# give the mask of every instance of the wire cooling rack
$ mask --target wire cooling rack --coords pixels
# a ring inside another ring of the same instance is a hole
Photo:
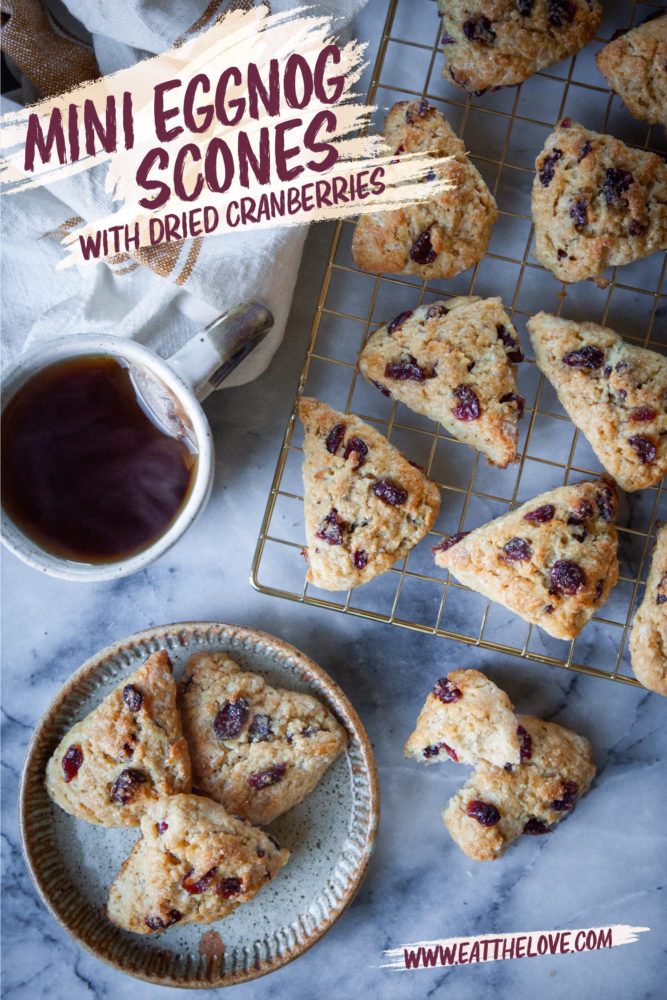
[[[253,561],[252,584],[264,593],[444,637],[472,645],[635,685],[629,663],[628,634],[634,612],[642,598],[656,521],[667,521],[667,496],[661,485],[622,498],[618,516],[620,579],[606,603],[573,643],[555,639],[460,584],[435,566],[430,548],[445,534],[476,527],[512,509],[541,492],[602,471],[590,447],[559,405],[555,392],[535,364],[524,322],[540,308],[565,317],[607,324],[633,342],[666,353],[667,337],[664,254],[608,271],[604,289],[590,280],[565,287],[531,258],[533,230],[529,206],[535,158],[556,122],[566,114],[592,129],[613,134],[632,145],[665,153],[661,130],[633,120],[595,67],[595,55],[617,27],[635,25],[662,4],[630,2],[607,3],[599,37],[576,56],[530,78],[522,86],[471,97],[441,77],[443,60],[435,5],[428,0],[391,0],[367,101],[378,106],[369,128],[381,133],[385,114],[395,101],[424,97],[443,112],[460,137],[498,202],[499,212],[488,253],[474,268],[453,279],[421,281],[412,276],[371,274],[355,268],[350,251],[354,221],[341,221],[335,231],[297,391],[359,416],[377,428],[442,487],[441,513],[431,533],[390,571],[347,593],[323,591],[305,582],[302,482],[302,427],[291,412]],[[518,391],[526,397],[526,414],[520,425],[520,462],[503,471],[487,465],[478,453],[449,436],[439,425],[382,396],[355,371],[356,356],[372,330],[404,310],[450,295],[501,296],[520,334],[526,361],[519,366]]]

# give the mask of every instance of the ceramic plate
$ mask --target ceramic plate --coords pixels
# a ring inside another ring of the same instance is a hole
[[[343,693],[317,665],[289,644],[265,633],[230,625],[206,622],[177,624],[150,629],[114,643],[87,661],[69,680],[40,721],[29,748],[23,770],[19,805],[22,842],[27,864],[42,900],[62,927],[89,952],[123,972],[160,985],[207,988],[239,983],[269,973],[297,957],[326,933],[353,898],[365,874],[374,846],[379,810],[377,773],[370,744],[356,713]],[[288,863],[260,893],[222,921],[207,925],[175,925],[159,935],[137,936],[116,928],[103,916],[110,886],[137,839],[138,829],[105,829],[71,817],[51,802],[44,788],[45,765],[64,733],[157,649],[168,650],[178,679],[190,654],[200,651],[225,651],[244,668],[261,673],[270,684],[314,694],[328,705],[348,731],[348,748],[329,769],[313,793],[266,828],[292,853]]]

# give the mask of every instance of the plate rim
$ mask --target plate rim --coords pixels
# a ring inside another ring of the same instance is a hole
[[[38,720],[27,748],[21,771],[17,805],[20,842],[26,867],[39,897],[50,915],[72,940],[86,951],[118,972],[155,985],[178,988],[204,989],[221,988],[254,980],[282,968],[309,950],[332,928],[354,899],[366,875],[374,850],[378,832],[380,809],[380,793],[377,767],[371,743],[358,714],[341,688],[316,662],[292,644],[273,634],[251,627],[207,620],[169,623],[141,630],[109,644],[96,652],[72,673],[50,701]],[[61,914],[43,882],[33,851],[29,826],[29,783],[34,771],[37,752],[53,723],[53,718],[78,685],[109,659],[122,653],[130,647],[167,638],[171,633],[216,630],[220,636],[242,641],[250,639],[260,642],[299,662],[346,711],[345,728],[356,738],[368,772],[368,818],[364,848],[349,883],[338,903],[302,942],[298,941],[274,959],[261,960],[252,967],[194,981],[183,976],[124,967],[113,958],[94,947],[72,928]]]

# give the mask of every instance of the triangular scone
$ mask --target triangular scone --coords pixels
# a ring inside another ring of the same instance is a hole
[[[629,491],[645,488],[660,480],[667,471],[667,356],[629,344],[613,331],[590,322],[579,323],[540,313],[527,323],[539,367],[556,389],[560,401],[575,425],[581,429],[602,465],[624,490]]]
[[[259,823],[268,823],[299,802],[313,790],[331,763],[346,748],[347,738],[345,730],[316,698],[303,693],[269,687],[260,675],[243,670],[224,653],[198,653],[188,660],[182,694],[183,723],[191,754],[194,786],[225,806],[229,812]]]
[[[303,397],[299,403],[298,412],[305,429],[303,474],[306,531],[309,566],[306,580],[325,590],[339,590],[360,585],[389,569],[395,561],[404,557],[431,528],[439,512],[440,489],[401,454],[384,436],[354,415],[338,412],[312,398]]]
[[[597,53],[596,58],[597,67],[622,100],[634,118],[654,124],[659,122],[667,131],[667,16],[667,11],[655,11],[650,19],[616,38]]]
[[[442,177],[450,182],[450,187],[432,199],[393,210],[374,212],[360,216],[353,236],[352,255],[358,267],[371,271],[413,274],[423,278],[450,278],[466,270],[482,258],[486,252],[497,213],[496,203],[481,175],[468,159],[463,141],[457,137],[442,114],[425,101],[397,102],[389,112],[385,124],[385,143],[397,155],[416,153],[427,154],[433,158],[433,169],[425,176],[424,185]]]
[[[667,525],[658,530],[656,545],[643,599],[635,615],[630,636],[631,665],[635,675],[642,685],[663,695],[667,695]]]
[[[473,669],[459,669],[438,680],[420,712],[415,729],[405,745],[404,756],[428,763],[451,759],[464,764],[477,764],[481,759],[499,767],[519,765],[525,733],[521,731],[508,696],[483,674]]]
[[[359,368],[363,376],[385,394],[397,399],[413,410],[441,423],[453,436],[484,453],[492,463],[502,468],[517,460],[518,419],[523,414],[524,400],[517,392],[514,363],[523,360],[517,332],[506,313],[500,298],[485,299],[474,296],[440,301],[402,313],[373,333],[359,356]]]
[[[136,672],[127,678],[91,712],[64,736],[47,765],[46,786],[50,797],[69,814],[106,827],[138,826],[142,815],[150,804],[162,796],[191,791],[191,771],[187,744],[182,734],[181,719],[176,703],[177,690],[167,653],[162,650],[149,657]]]
[[[573,282],[601,275],[606,267],[630,263],[667,247],[667,167],[659,155],[626,145],[612,136],[596,133],[565,117],[548,139],[536,162],[536,173],[532,190],[532,214],[535,227],[535,259],[563,282]]]
[[[463,584],[504,606],[557,638],[571,639],[577,636],[585,624],[605,602],[618,579],[617,536],[613,523],[618,500],[612,487],[602,482],[582,482],[544,493],[515,510],[475,530],[448,536],[433,551],[437,565],[448,570]]]
[[[523,833],[535,835],[550,832],[550,827],[571,812],[580,796],[588,790],[595,773],[591,746],[585,738],[560,726],[529,716],[518,716],[517,720],[526,734],[521,763],[510,770],[480,763],[464,786],[450,801],[443,815],[445,824],[456,843],[470,858],[480,861],[493,860],[501,856],[508,845]]]
[[[163,930],[176,923],[210,923],[228,916],[238,905],[253,898],[288,860],[289,851],[280,847],[274,839],[244,820],[230,816],[220,804],[200,796],[179,794],[151,804],[141,821],[142,836],[123,865],[110,890],[107,914],[112,923],[133,933],[146,934]]]

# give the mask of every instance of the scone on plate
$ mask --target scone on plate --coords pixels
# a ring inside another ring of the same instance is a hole
[[[657,154],[630,147],[611,136],[591,131],[565,117],[548,138],[536,161],[536,173],[532,190],[532,214],[535,227],[535,258],[563,282],[573,282],[600,275],[609,266],[626,264],[667,247],[667,166]]]
[[[46,787],[51,798],[69,814],[106,827],[138,826],[142,815],[151,804],[163,796],[191,790],[190,760],[186,741],[183,737],[180,716],[176,703],[176,684],[172,676],[169,655],[163,649],[150,656],[140,668],[128,677],[91,712],[64,736],[48,763],[46,773]]]
[[[385,127],[385,144],[398,156],[413,153],[429,154],[433,159],[433,167],[424,180],[424,186],[437,178],[445,178],[451,186],[432,199],[392,210],[363,214],[356,225],[352,245],[352,256],[358,267],[372,271],[411,274],[424,278],[449,278],[466,270],[483,257],[486,252],[497,213],[496,203],[481,175],[468,159],[464,144],[456,135],[440,112],[424,101],[395,103],[387,117]]]
[[[643,600],[635,615],[630,635],[630,645],[631,663],[634,674],[643,686],[662,695],[667,695],[667,524],[658,530],[656,543]]]
[[[141,935],[161,931],[177,923],[209,923],[226,917],[240,904],[253,898],[288,860],[289,851],[280,847],[274,839],[244,820],[230,816],[220,804],[200,796],[180,794],[152,803],[141,820],[141,838],[123,865],[110,890],[107,912],[110,921],[121,928]]]
[[[371,336],[359,356],[359,368],[364,378],[386,395],[399,400],[411,409],[441,423],[454,437],[483,452],[491,463],[503,468],[517,459],[518,420],[523,413],[525,399],[517,393],[514,364],[523,360],[517,332],[506,313],[500,298],[483,299],[472,296],[434,302],[400,314],[391,321],[380,326]]]
[[[453,796],[443,814],[445,824],[456,843],[470,858],[480,861],[494,860],[502,855],[508,845],[522,834],[536,835],[549,833],[552,826],[573,810],[577,801],[589,788],[595,773],[591,746],[585,738],[563,727],[528,716],[517,716],[518,721],[525,733],[521,763],[509,770],[481,762],[457,795]]]
[[[243,670],[224,653],[198,653],[189,658],[181,694],[184,728],[191,752],[194,786],[223,805],[231,813],[258,823],[268,823],[299,802],[313,790],[331,763],[346,748],[346,731],[317,699],[304,693],[272,688],[258,674]]]
[[[556,389],[560,401],[570,418],[586,437],[602,465],[624,490],[631,491],[645,488],[660,480],[667,471],[667,356],[629,344],[612,330],[590,322],[573,322],[541,312],[529,320],[527,325],[539,367]]]
[[[661,10],[654,13],[647,21],[615,38],[597,54],[596,61],[598,68],[612,88],[620,97],[633,117],[651,124],[659,123],[667,129],[667,24],[667,11]]]
[[[563,639],[574,639],[589,619],[601,608],[618,579],[617,536],[613,522],[616,514],[617,500],[614,488],[599,481],[576,483],[547,492],[477,529],[448,536],[433,549],[436,565],[449,571],[463,584],[506,607],[532,624],[538,625],[552,636]]]
[[[302,397],[297,410],[305,430],[303,475],[306,534],[309,566],[306,580],[325,590],[343,590],[365,583],[391,567],[395,561],[404,557],[431,528],[439,512],[440,494],[438,487],[413,465],[379,432],[352,414],[338,412],[312,398]]]
[[[518,84],[536,72],[576,53],[593,39],[602,16],[602,8],[598,0],[471,0],[438,0],[443,32],[442,41],[446,63],[442,75],[472,93]]]
[[[518,723],[508,696],[479,671],[471,669],[459,669],[436,681],[433,691],[429,693],[417,721],[416,727],[405,745],[404,756],[427,763],[451,759],[457,763],[475,764],[483,760],[500,767],[518,765],[522,758],[525,735]]]

